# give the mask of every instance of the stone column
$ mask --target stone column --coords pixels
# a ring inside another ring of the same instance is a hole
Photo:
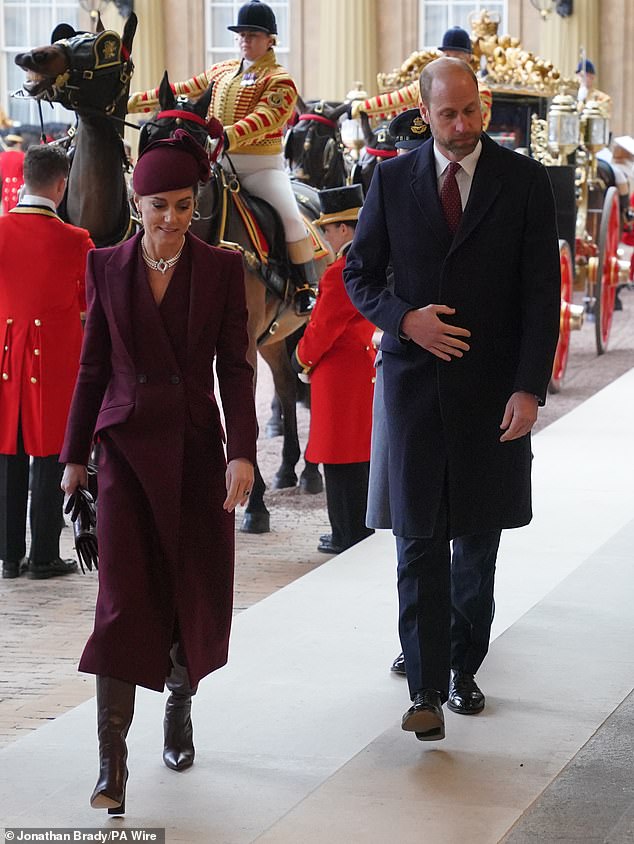
[[[132,92],[155,87],[159,84],[165,68],[164,0],[135,0],[134,9],[138,19],[138,24],[132,47],[132,57],[135,67],[130,90]],[[102,20],[105,27],[121,33],[125,22],[112,2],[103,13]],[[138,145],[138,131],[126,127],[125,136],[130,144],[135,156]],[[137,119],[129,116],[132,121]]]
[[[634,61],[632,51],[634,40],[634,6],[630,0],[601,0],[601,54],[604,60],[598,70],[601,75],[600,88],[612,96],[612,110],[611,129],[614,135],[634,135]]]
[[[542,24],[539,53],[543,58],[550,61],[566,76],[573,76],[579,59],[579,49],[585,47],[586,57],[594,63],[597,70],[596,87],[603,89],[599,36],[601,17],[599,0],[574,0],[574,13],[565,19],[553,11]]]
[[[355,81],[361,81],[370,94],[376,90],[377,58],[376,36],[377,26],[377,0],[319,0],[320,21],[319,78],[317,89],[322,99],[343,100],[347,92],[353,87]]]

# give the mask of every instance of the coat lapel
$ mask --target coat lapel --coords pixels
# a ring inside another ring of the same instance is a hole
[[[435,161],[433,151],[433,139],[430,138],[420,149],[409,154],[413,157],[412,176],[410,184],[412,192],[423,216],[434,233],[440,246],[446,251],[451,244],[451,234],[444,217],[438,193]]]
[[[497,145],[485,135],[482,135],[482,151],[475,170],[468,201],[463,214],[462,219],[451,246],[451,251],[457,249],[472,232],[486,215],[497,197],[501,188],[501,180],[499,176]]]
[[[210,266],[209,252],[195,236],[188,234],[190,248],[192,272],[190,294],[190,303],[188,321],[188,340],[187,357],[190,361],[194,353],[203,328],[208,322],[208,317],[214,299],[213,292],[217,283],[215,267]]]
[[[139,232],[112,253],[105,266],[105,280],[107,293],[111,304],[111,311],[122,342],[130,358],[134,360],[134,349],[131,316],[131,292],[136,267],[137,247],[143,232]]]

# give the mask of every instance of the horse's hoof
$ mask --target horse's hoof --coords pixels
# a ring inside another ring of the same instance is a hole
[[[244,533],[259,534],[270,532],[270,514],[267,512],[246,512],[239,530]]]
[[[315,474],[306,475],[302,474],[300,478],[299,485],[300,491],[303,493],[314,495],[322,492],[324,488],[323,480],[320,472],[313,473]]]
[[[284,472],[279,471],[275,476],[273,480],[273,489],[279,489],[292,488],[297,485],[297,476],[294,471]]]
[[[276,422],[270,421],[266,424],[265,433],[266,438],[275,438],[283,435],[283,426],[281,422],[275,421]]]

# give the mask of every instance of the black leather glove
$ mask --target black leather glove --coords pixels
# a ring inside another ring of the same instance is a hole
[[[86,573],[84,566],[90,571],[98,569],[98,553],[96,529],[96,506],[93,498],[89,491],[79,486],[69,498],[65,508],[65,513],[70,515],[73,526],[76,553],[82,573]]]

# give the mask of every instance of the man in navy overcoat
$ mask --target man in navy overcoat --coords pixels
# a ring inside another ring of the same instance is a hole
[[[421,72],[421,112],[434,137],[409,155],[386,161],[376,170],[347,260],[346,283],[351,299],[365,317],[383,329],[384,393],[388,423],[391,514],[398,554],[399,627],[412,703],[401,724],[424,741],[444,738],[443,702],[464,715],[481,711],[485,698],[473,679],[487,651],[493,610],[493,581],[501,529],[524,526],[531,520],[531,430],[545,397],[558,335],[560,300],[560,277],[554,201],[546,169],[536,162],[499,146],[483,133],[476,77],[460,59],[441,57]],[[394,273],[394,292],[386,287],[386,267],[391,259]],[[451,542],[460,577],[450,580]]]

